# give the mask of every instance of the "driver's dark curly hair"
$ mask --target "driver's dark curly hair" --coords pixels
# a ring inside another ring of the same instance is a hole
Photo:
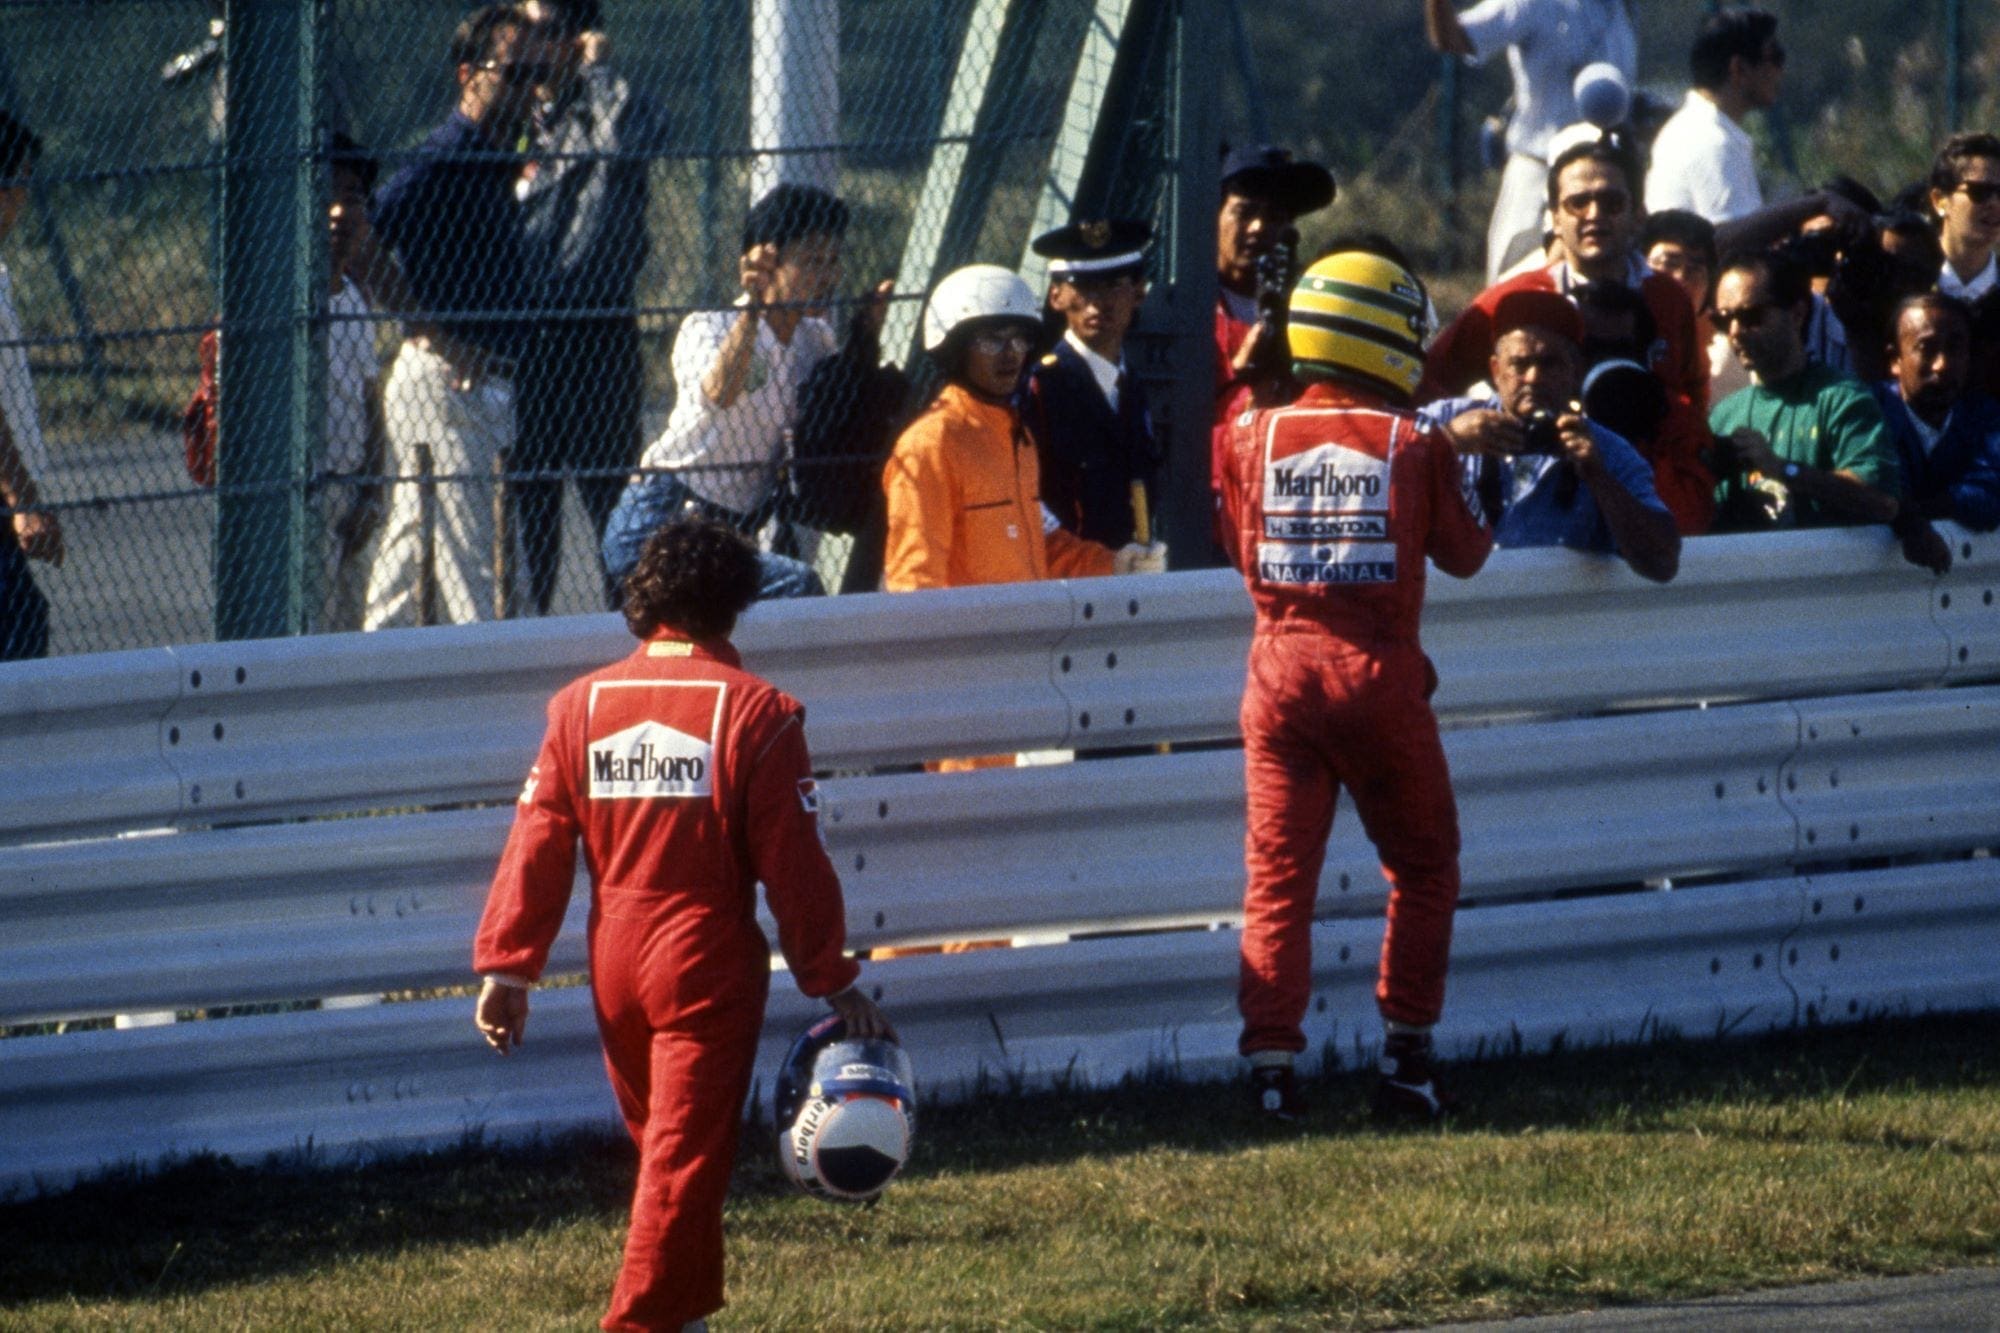
[[[729,635],[740,613],[756,600],[761,579],[756,551],[734,528],[706,518],[687,518],[663,526],[650,537],[624,587],[623,611],[629,630],[639,638],[648,638],[660,628],[673,629],[698,640]]]

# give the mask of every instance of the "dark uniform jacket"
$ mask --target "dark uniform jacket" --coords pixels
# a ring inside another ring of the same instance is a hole
[[[1064,528],[1079,536],[1115,549],[1137,539],[1130,484],[1136,480],[1146,485],[1149,507],[1161,454],[1143,391],[1135,375],[1123,374],[1118,410],[1113,412],[1085,359],[1065,339],[1032,369],[1023,396],[1023,417],[1038,449],[1043,502]]]

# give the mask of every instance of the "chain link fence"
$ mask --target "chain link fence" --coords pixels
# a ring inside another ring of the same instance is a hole
[[[11,0],[0,12],[0,108],[41,139],[1,245],[18,329],[0,323],[0,404],[39,474],[38,509],[60,521],[63,563],[30,566],[49,605],[47,649],[62,653],[261,634],[603,609],[609,602],[602,533],[642,532],[649,510],[618,513],[631,477],[679,483],[806,568],[829,592],[872,586],[879,453],[930,387],[917,339],[922,297],[938,275],[977,259],[1042,274],[1024,243],[1080,204],[1157,221],[1153,300],[1134,359],[1154,380],[1170,380],[1202,312],[1169,305],[1174,225],[1193,216],[1185,142],[1276,140],[1333,165],[1341,200],[1305,221],[1304,251],[1355,227],[1393,234],[1426,263],[1445,311],[1471,294],[1494,177],[1479,165],[1479,125],[1508,95],[1504,68],[1441,72],[1415,5],[1358,9],[1342,0],[1185,5],[1137,0],[625,0],[529,7],[579,29],[486,33],[462,62],[453,38],[475,8],[458,0],[163,0]],[[1769,194],[1848,173],[1886,197],[1918,174],[1948,130],[2000,119],[2000,16],[1991,0],[1769,0],[1791,56],[1780,114],[1752,116]],[[845,205],[838,277],[782,306],[805,317],[789,343],[755,350],[740,389],[753,401],[719,441],[688,425],[695,331],[714,337],[734,320],[749,208],[779,181],[821,185]],[[1642,84],[1671,102],[1685,89],[1685,52],[1709,0],[1636,4]],[[1220,124],[1178,125],[1167,88],[1205,79]],[[1178,67],[1164,17],[1199,9],[1207,37]],[[491,131],[447,141],[466,97],[498,113]],[[882,281],[891,285],[878,336],[854,327]],[[19,554],[0,570],[0,603],[21,585]],[[233,391],[201,401],[204,360]]]
[[[63,561],[32,566],[49,606],[48,651],[66,653],[260,634],[403,626],[606,609],[614,589],[603,555],[685,505],[722,515],[830,591],[873,587],[880,560],[880,459],[929,386],[917,343],[923,294],[947,270],[975,260],[1031,269],[1030,235],[1067,221],[1124,36],[1146,4],[1063,0],[621,0],[479,8],[446,0],[270,0],[221,6],[187,0],[25,0],[0,14],[0,108],[41,136],[19,229],[4,243],[21,329],[3,348],[24,354],[44,446],[37,508],[61,522]],[[1165,177],[1155,60],[1095,190],[1150,217]],[[747,261],[768,306],[728,385],[702,384],[738,323]],[[751,209],[782,185],[795,207]]]

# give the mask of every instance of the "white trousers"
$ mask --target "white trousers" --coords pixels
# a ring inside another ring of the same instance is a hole
[[[519,596],[522,562],[503,546],[505,496],[497,472],[514,445],[516,429],[513,386],[504,379],[485,379],[466,391],[448,363],[431,350],[404,342],[384,388],[388,472],[402,479],[389,484],[386,523],[367,587],[366,629],[496,619],[527,603]]]
[[[1539,236],[1545,219],[1547,192],[1547,166],[1539,159],[1515,153],[1506,161],[1487,236],[1486,281],[1490,285],[1498,279],[1507,249],[1518,233],[1533,229]]]

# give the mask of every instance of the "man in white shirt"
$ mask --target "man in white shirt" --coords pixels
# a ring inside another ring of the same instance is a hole
[[[823,313],[842,276],[840,250],[850,214],[844,202],[814,187],[780,183],[755,204],[745,219],[739,275],[743,293],[730,309],[689,313],[676,338],[671,359],[677,398],[665,430],[640,457],[645,473],[629,483],[608,523],[602,549],[607,575],[615,583],[630,571],[651,531],[689,510],[724,522],[755,539],[769,527],[781,536],[783,520],[777,517],[799,388],[817,364],[835,352],[838,339]],[[763,551],[764,597],[823,593],[821,580],[805,562],[768,549]]]
[[[1521,232],[1540,229],[1545,201],[1549,139],[1559,130],[1583,119],[1574,99],[1574,76],[1586,65],[1602,61],[1615,66],[1630,86],[1636,79],[1637,40],[1626,0],[1483,0],[1462,14],[1454,10],[1452,0],[1424,0],[1426,32],[1433,49],[1480,64],[1505,49],[1513,82],[1514,112],[1507,131],[1508,158],[1488,232],[1486,277],[1489,284],[1497,279],[1510,242]]]
[[[1941,221],[1940,237],[1946,258],[1937,283],[1939,292],[1976,305],[2000,283],[2000,264],[1996,264],[1995,247],[2000,241],[2000,136],[1979,132],[1956,134],[1949,139],[1935,159],[1930,178],[1930,204]]]
[[[1684,104],[1662,127],[1652,146],[1652,165],[1646,180],[1645,203],[1649,212],[1680,208],[1719,224],[1741,218],[1764,206],[1756,173],[1753,142],[1741,125],[1750,109],[1768,109],[1776,103],[1782,83],[1786,55],[1776,36],[1777,18],[1755,8],[1729,8],[1708,17],[1689,55],[1692,84]]]

